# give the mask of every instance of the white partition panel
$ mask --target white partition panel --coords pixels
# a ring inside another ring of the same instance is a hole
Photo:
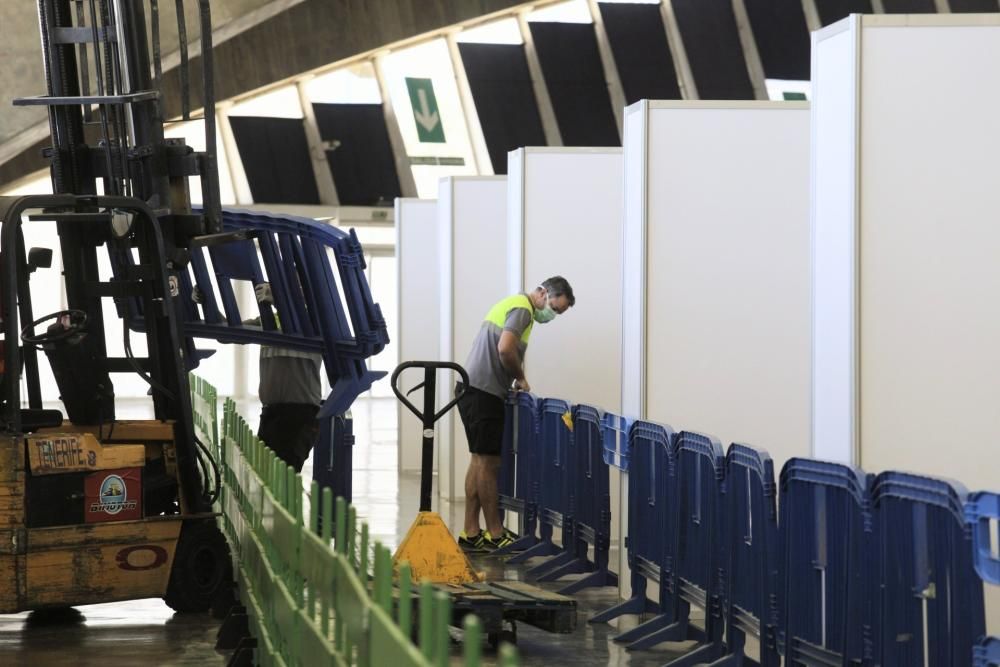
[[[474,339],[489,308],[506,294],[507,245],[506,212],[507,181],[501,177],[451,177],[440,180],[438,204],[441,327],[440,359],[464,364]],[[438,487],[440,496],[450,501],[464,498],[464,478],[470,457],[462,423],[456,409],[443,416],[438,429]],[[439,406],[452,399],[455,375],[439,376]]]
[[[626,315],[627,338],[644,329],[641,415],[683,429],[703,431],[717,436],[723,443],[744,442],[770,451],[778,470],[786,458],[809,453],[809,183],[808,179],[809,113],[806,103],[768,102],[642,102],[629,110],[630,131],[644,135],[644,150],[634,156],[629,143],[625,161],[644,161],[645,201],[638,206],[626,205],[626,255],[634,259],[638,242],[645,262],[627,262],[625,272],[645,272],[638,283],[645,300],[645,320],[630,312]],[[627,394],[634,395],[637,378],[629,377]],[[631,197],[637,191],[631,183],[625,187]],[[637,282],[626,279],[632,291]],[[627,164],[626,175],[636,174]]]
[[[507,292],[530,291],[551,275],[563,275],[573,287],[577,305],[551,323],[534,326],[526,360],[526,375],[536,395],[562,398],[573,403],[585,403],[616,412],[620,411],[621,284],[622,150],[617,148],[523,148],[509,153],[508,223],[514,245],[510,246]]]
[[[702,431],[717,436],[724,445],[739,441],[770,451],[777,472],[788,457],[809,455],[810,393],[809,206],[809,111],[806,103],[764,102],[642,102],[627,108],[625,123],[625,292],[622,401],[626,412],[682,429]]]
[[[1000,113],[1000,87],[983,83],[994,79],[1000,56],[1000,17],[958,15],[915,17],[850,17],[814,35],[814,87],[817,134],[813,159],[818,197],[814,206],[816,331],[831,331],[832,346],[817,338],[815,383],[817,400],[815,444],[818,453],[828,451],[827,434],[854,461],[872,473],[891,468],[952,477],[973,488],[998,488],[1000,483],[989,462],[1000,432],[1000,415],[994,398],[1000,394],[1000,312],[993,306],[1000,301],[1000,228],[993,222],[1000,210],[1000,132],[995,121]],[[845,374],[840,350],[855,348],[854,373]],[[823,403],[818,403],[825,384],[847,385]],[[857,266],[857,279],[827,260],[836,254],[838,262]],[[819,244],[820,238],[853,240],[830,249]],[[839,135],[836,142],[857,147],[849,157],[828,138]]]
[[[1000,227],[995,223],[1000,209],[1000,125],[1000,87],[993,84],[1000,59],[1000,17],[984,15],[851,17],[813,35],[814,163],[816,198],[814,203],[816,336],[814,386],[817,399],[814,444],[818,455],[834,451],[873,474],[890,468],[955,479],[974,490],[1000,488],[994,456],[1000,432],[1000,413],[995,405],[1000,394],[1000,273]],[[1000,632],[1000,588],[987,586],[987,628]],[[822,395],[828,386],[836,387],[835,394]],[[845,359],[844,350],[857,350]]]
[[[395,204],[395,220],[397,271],[397,341],[400,361],[437,360],[440,355],[440,323],[439,250],[437,207],[435,199],[397,198]],[[398,468],[400,472],[420,471],[421,465],[422,426],[419,420],[399,402],[398,407]],[[419,371],[411,371],[405,376],[404,387],[408,387],[418,382]],[[421,400],[414,400],[415,405],[422,405]]]
[[[814,99],[824,98],[812,106],[812,143],[814,150],[811,173],[812,269],[813,291],[817,296],[813,305],[813,358],[812,455],[819,459],[847,463],[854,459],[855,421],[855,376],[857,359],[854,332],[857,325],[854,306],[856,286],[856,180],[853,176],[857,143],[857,101],[855,76],[857,31],[850,29],[851,21],[842,21],[814,34],[812,58]],[[821,163],[815,158],[824,155]]]

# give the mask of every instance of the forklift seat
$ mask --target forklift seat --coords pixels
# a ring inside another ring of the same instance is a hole
[[[60,410],[56,409],[21,409],[20,412],[23,433],[30,433],[42,428],[54,428],[61,427],[63,423],[63,416]]]

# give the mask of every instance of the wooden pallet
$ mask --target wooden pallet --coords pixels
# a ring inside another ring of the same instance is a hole
[[[510,581],[498,581],[459,585],[438,584],[436,588],[448,594],[452,598],[453,619],[455,625],[461,626],[462,618],[469,613],[475,613],[482,622],[484,631],[488,633],[500,632],[505,621],[512,623],[520,621],[551,633],[573,633],[577,623],[577,605],[575,600],[524,582]]]

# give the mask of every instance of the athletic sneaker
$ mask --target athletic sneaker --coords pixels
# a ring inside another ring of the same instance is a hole
[[[467,536],[465,531],[462,531],[457,541],[460,547],[465,551],[476,552],[487,551],[493,548],[488,542],[488,532],[482,531],[470,538]]]
[[[482,531],[486,534],[485,542],[487,543],[487,547],[491,550],[499,549],[508,546],[514,542],[517,538],[516,534],[504,528],[499,537],[493,538],[489,532],[490,531]]]

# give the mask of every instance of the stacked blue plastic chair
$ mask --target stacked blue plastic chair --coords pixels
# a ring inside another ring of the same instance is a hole
[[[389,340],[385,321],[378,305],[374,302],[366,280],[364,252],[353,229],[347,232],[314,220],[295,216],[227,209],[223,211],[223,233],[203,237],[190,250],[190,266],[178,274],[180,292],[189,298],[197,287],[200,306],[191,298],[182,299],[187,352],[191,370],[212,351],[195,350],[193,338],[212,338],[224,343],[259,344],[321,354],[331,389],[318,414],[325,464],[314,466],[314,474],[320,485],[332,487],[335,495],[351,499],[352,439],[348,411],[354,400],[386,373],[368,370],[365,360],[381,351]],[[251,312],[241,312],[232,281],[242,281],[255,285],[265,281],[270,284],[273,304],[256,304]],[[114,255],[113,269],[117,275],[136,260],[127,252]],[[129,328],[143,330],[141,304],[134,300]]]
[[[1000,638],[992,637],[985,637],[980,640],[973,649],[973,667],[1000,667]]]
[[[745,644],[747,635],[757,638],[759,645],[759,666],[764,667],[778,667],[780,663],[777,632],[779,594],[777,574],[779,560],[776,491],[772,459],[766,452],[742,444],[732,444],[728,450],[726,462],[726,507],[724,533],[726,537],[727,556],[725,576],[727,637],[724,657],[712,663],[712,667],[735,666],[746,664]]]
[[[716,438],[692,432],[682,432],[677,436],[674,450],[675,466],[669,514],[673,517],[668,523],[666,555],[661,575],[666,581],[666,603],[674,606],[673,622],[663,628],[643,636],[630,643],[627,648],[631,650],[644,649],[665,641],[678,642],[694,639],[700,642],[691,652],[667,664],[677,667],[700,664],[716,659],[722,654],[723,624],[722,594],[724,541],[722,535],[724,508],[725,458],[722,446]],[[693,604],[705,611],[705,626],[703,631],[690,623],[690,609]]]
[[[629,432],[633,420],[614,414],[605,412],[603,416],[602,432],[603,436],[603,454],[605,463],[622,471],[628,472],[630,459]]]
[[[1000,520],[1000,494],[988,492],[977,492],[969,495],[965,508],[965,516],[972,529],[973,554],[976,571],[984,582],[1000,587],[1000,558],[994,555],[992,543],[991,523]],[[1000,667],[1000,637],[982,637],[973,648],[973,667]]]
[[[633,595],[629,600],[602,611],[587,620],[591,623],[604,623],[626,614],[639,614],[656,611],[659,607],[646,596],[647,576],[636,569],[634,564],[635,556],[634,552],[635,540],[630,540],[628,535],[638,532],[637,522],[641,519],[632,515],[630,511],[623,548],[626,548],[631,571],[631,584]],[[631,453],[630,435],[633,425],[633,420],[610,413],[605,413],[603,419],[604,460],[607,464],[627,473],[631,470]],[[661,430],[663,441],[669,443],[673,431],[652,425]],[[628,506],[631,507],[636,490],[634,481],[629,486]],[[652,577],[654,581],[659,582],[659,567],[654,565],[657,573]]]
[[[586,572],[591,573],[562,588],[559,593],[567,595],[592,586],[617,586],[618,576],[609,571],[611,517],[609,468],[604,459],[603,414],[598,408],[578,404],[573,411],[573,434],[570,454],[574,461],[569,468],[573,473],[571,481],[575,500],[573,514],[573,529],[574,543],[565,547],[573,549],[575,556],[573,560],[546,574],[542,580],[553,580],[565,575]],[[591,545],[595,551],[593,563],[588,558]]]
[[[784,664],[838,666],[851,662],[870,663],[874,657],[871,601],[873,593],[870,577],[875,548],[870,503],[871,478],[859,470],[845,465],[795,458],[785,464],[780,481],[779,537],[782,551],[781,577],[783,585],[780,623],[784,630]]]
[[[881,603],[878,615],[877,653],[883,665],[946,665],[959,667],[972,665],[971,647],[986,633],[982,582],[975,570],[971,524],[966,523],[964,506],[968,493],[957,483],[906,473],[886,471],[876,478],[871,498],[877,525],[879,551]]]
[[[537,528],[539,482],[536,469],[537,461],[538,402],[533,395],[523,392],[511,392],[506,399],[505,422],[499,481],[499,505],[502,510],[516,512],[518,516],[518,533],[520,537],[511,544],[495,551],[495,556],[524,550],[538,543],[535,535]]]
[[[631,576],[632,598],[595,615],[592,622],[605,622],[625,614],[642,614],[648,611],[657,612],[652,618],[615,637],[613,641],[629,643],[667,626],[675,619],[673,605],[669,603],[665,588],[666,580],[662,573],[672,512],[669,508],[674,471],[674,441],[677,435],[670,427],[646,421],[635,421],[629,431],[628,531],[626,545]],[[660,603],[653,603],[646,595],[649,580],[657,583]]]
[[[540,479],[545,481],[539,485],[538,514],[540,542],[532,547],[511,558],[510,563],[522,562],[532,557],[559,554],[555,557],[527,570],[527,575],[534,577],[543,576],[551,570],[572,560],[574,556],[572,549],[566,547],[573,544],[572,523],[572,504],[571,473],[568,469],[571,463],[570,452],[572,433],[562,417],[570,412],[570,405],[563,400],[547,398],[539,401],[538,457],[536,461],[536,473]],[[562,528],[562,549],[555,545],[553,538],[555,528]]]

